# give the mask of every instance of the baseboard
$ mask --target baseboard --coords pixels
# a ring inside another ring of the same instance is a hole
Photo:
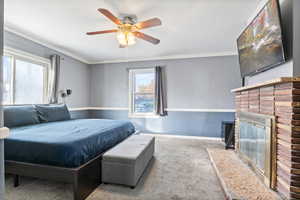
[[[172,138],[185,139],[202,140],[208,140],[221,142],[223,140],[220,138],[215,137],[211,137],[195,136],[189,136],[177,135],[161,134],[145,133],[141,133],[139,134],[149,135],[157,137],[163,137]]]

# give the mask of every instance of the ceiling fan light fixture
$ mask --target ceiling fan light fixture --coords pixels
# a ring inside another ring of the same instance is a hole
[[[128,45],[132,45],[136,43],[136,39],[134,34],[131,32],[130,31],[127,35],[127,39]]]
[[[117,32],[117,39],[120,44],[120,45],[125,46],[130,46],[135,44],[136,43],[136,39],[133,33],[131,32],[127,32],[127,31],[125,32],[120,30],[120,31]]]

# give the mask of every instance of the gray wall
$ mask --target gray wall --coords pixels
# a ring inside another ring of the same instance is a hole
[[[167,107],[170,109],[234,109],[234,100],[230,90],[241,86],[240,74],[238,64],[237,56],[227,56],[223,57],[196,58],[190,59],[168,60],[137,62],[94,65],[91,69],[91,107],[110,107],[117,108],[124,107],[128,108],[128,68],[153,67],[158,65],[164,66],[165,74],[165,80],[167,99]],[[187,112],[177,111],[169,112],[167,117],[151,119],[147,118],[131,119],[128,118],[128,111],[120,110],[94,110],[89,113],[89,118],[101,118],[131,120],[135,125],[138,130],[146,132],[196,136],[221,137],[221,125],[222,121],[234,121],[234,113],[228,112],[223,113],[219,112]],[[86,113],[79,115],[77,111],[74,116],[80,118]]]
[[[153,67],[159,65],[165,67],[165,79],[168,108],[203,109],[233,109],[234,105],[233,96],[230,92],[231,89],[241,86],[237,56],[226,56],[220,57],[199,58],[175,60],[138,62],[111,64],[93,65],[91,71],[91,106],[110,107],[128,107],[128,73],[127,68],[144,67]]]
[[[90,101],[90,94],[89,67],[88,65],[67,56],[66,56],[59,52],[53,50],[29,40],[12,33],[5,31],[4,34],[4,45],[20,50],[25,51],[32,54],[46,58],[48,58],[53,54],[57,54],[62,57],[61,64],[61,71],[59,89],[71,88],[73,91],[72,95],[67,99],[67,103],[69,107],[81,107],[88,106]]]
[[[241,85],[237,57],[235,56],[199,58],[177,60],[138,62],[128,63],[110,64],[89,66],[44,46],[9,32],[5,32],[4,39],[5,45],[14,48],[28,52],[32,54],[47,58],[52,54],[58,54],[62,56],[61,66],[60,89],[69,88],[73,89],[73,94],[67,101],[69,107],[84,107],[88,106],[105,107],[128,107],[128,73],[127,68],[142,67],[152,67],[160,65],[165,67],[167,98],[168,108],[179,109],[234,109],[233,95],[229,91]],[[164,118],[154,119],[130,119],[136,126],[138,130],[156,133],[161,133],[202,136],[219,137],[221,132],[221,121],[234,121],[234,113],[228,113],[186,112],[169,112],[168,116]],[[128,111],[109,110],[107,111],[82,111],[72,112],[73,118],[89,118],[128,119]]]
[[[143,132],[151,133],[156,134],[156,133],[160,134],[177,135],[190,136],[213,137],[221,137],[221,131],[222,121],[228,121],[233,122],[234,120],[235,113],[223,112],[225,113],[211,112],[168,112],[168,117],[152,118],[128,118],[128,111],[121,111],[109,110],[101,111],[95,110],[90,112],[89,118],[92,118],[124,120],[130,120],[135,126],[136,130]]]
[[[72,119],[85,119],[89,118],[93,119],[97,118],[102,119],[127,120],[131,121],[134,125],[137,131],[143,132],[152,133],[175,135],[193,136],[214,137],[221,137],[221,126],[223,121],[229,122],[233,122],[235,114],[234,112],[172,112],[168,112],[168,117],[152,118],[128,118],[128,111],[122,110],[98,110],[94,109],[96,110],[71,111]]]
[[[255,84],[267,81],[280,77],[292,77],[293,75],[293,71],[294,61],[288,61],[288,62],[276,67],[261,73],[255,75],[250,77],[246,77],[245,80],[245,85],[255,85]]]
[[[282,23],[283,38],[284,42],[285,49],[285,53],[287,60],[287,62],[277,67],[272,69],[250,77],[246,77],[246,85],[252,85],[261,82],[267,81],[276,78],[281,77],[285,77],[300,76],[300,70],[297,70],[294,61],[293,51],[294,49],[294,29],[295,23],[293,19],[293,15],[299,11],[293,7],[294,1],[296,2],[299,0],[280,0],[281,17]],[[257,9],[254,13],[249,19],[249,24],[253,20],[254,16],[256,16],[259,11],[265,4],[268,0],[262,0],[260,4]],[[297,12],[293,12],[293,10],[297,10]]]

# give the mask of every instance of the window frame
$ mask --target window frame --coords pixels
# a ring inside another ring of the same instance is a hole
[[[153,108],[153,112],[143,113],[135,112],[135,98],[134,98],[137,93],[135,91],[135,87],[136,85],[135,80],[135,76],[136,74],[151,73],[149,72],[154,73],[154,82],[156,85],[155,68],[153,67],[149,68],[143,68],[129,69],[129,117],[132,118],[158,118],[158,117],[155,112],[155,107]],[[154,95],[154,107],[156,103],[155,96],[155,90],[154,93],[139,93],[142,94],[149,94]]]
[[[12,65],[12,71],[11,84],[12,90],[10,96],[10,103],[8,104],[1,104],[5,106],[6,105],[10,106],[11,105],[32,105],[30,104],[16,104],[15,101],[15,96],[16,90],[15,86],[16,80],[16,60],[19,60],[24,62],[28,62],[34,64],[39,65],[43,67],[43,100],[40,104],[47,104],[48,102],[48,79],[49,69],[51,64],[50,59],[48,59],[31,54],[24,51],[19,50],[4,46],[3,56],[11,57],[12,61],[11,63]]]

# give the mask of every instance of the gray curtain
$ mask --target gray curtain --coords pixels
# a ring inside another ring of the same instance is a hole
[[[166,116],[167,114],[166,110],[165,109],[165,100],[164,87],[163,72],[162,67],[157,66],[155,69],[156,82],[155,87],[156,85],[155,92],[155,97],[156,101],[155,108],[156,114],[160,116]]]
[[[51,64],[48,74],[49,72],[48,81],[48,100],[50,104],[54,104],[58,103],[58,87],[59,83],[60,65],[60,56],[58,55],[53,55],[50,57],[51,63]]]
[[[0,0],[0,82],[1,80],[0,87],[0,93],[1,91],[0,97],[0,101],[2,102],[2,91],[3,93],[2,84],[2,80],[3,74],[2,69],[3,71],[2,64],[3,46],[3,31],[4,31],[3,27],[4,19],[3,15],[4,11],[4,1],[2,0]],[[0,199],[4,199],[5,184],[4,173],[4,140],[2,139],[0,139]],[[1,103],[0,108],[0,127],[3,127],[3,110],[2,103]]]

